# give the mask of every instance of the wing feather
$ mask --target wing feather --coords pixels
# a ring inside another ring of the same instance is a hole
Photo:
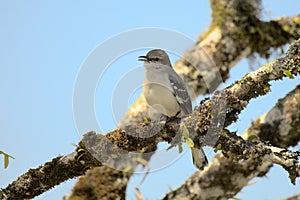
[[[187,115],[191,113],[192,111],[192,105],[190,96],[189,96],[187,88],[184,82],[183,81],[175,71],[173,71],[174,73],[169,74],[169,79],[171,83],[172,91],[173,89],[173,94],[176,98],[179,105],[184,114]]]

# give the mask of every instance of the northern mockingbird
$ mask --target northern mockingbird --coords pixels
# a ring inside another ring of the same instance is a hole
[[[146,100],[148,104],[159,112],[170,117],[182,117],[191,113],[192,109],[191,99],[189,95],[185,84],[178,74],[173,70],[169,57],[166,52],[160,49],[155,49],[148,52],[146,56],[139,56],[139,61],[144,61],[144,66],[146,71],[143,86],[143,93]],[[202,169],[206,166],[208,162],[206,157],[202,148],[199,149],[195,148],[191,148],[192,152],[193,162],[198,169]]]

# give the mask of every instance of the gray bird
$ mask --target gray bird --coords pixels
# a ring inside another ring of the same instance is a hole
[[[144,61],[144,66],[146,71],[143,86],[143,93],[146,100],[148,104],[159,112],[169,117],[169,118],[176,117],[184,117],[192,112],[192,108],[191,99],[189,95],[185,84],[178,74],[173,70],[169,57],[166,52],[160,49],[155,49],[148,52],[146,56],[139,56],[139,61]],[[193,162],[195,166],[199,169],[203,169],[208,163],[207,159],[204,152],[202,148],[199,149],[195,148],[191,148],[192,152]]]

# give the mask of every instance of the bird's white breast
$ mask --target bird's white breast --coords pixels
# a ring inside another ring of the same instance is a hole
[[[147,71],[143,85],[143,93],[148,104],[154,108],[161,113],[169,116],[170,117],[175,116],[180,110],[180,108],[177,102],[177,100],[174,96],[170,84],[168,76],[168,74],[163,71],[153,71],[158,69],[151,69]]]

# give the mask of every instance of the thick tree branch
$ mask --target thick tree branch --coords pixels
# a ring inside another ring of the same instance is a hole
[[[183,195],[187,198],[205,199],[230,198],[234,197],[251,179],[257,176],[263,176],[267,173],[274,163],[279,164],[286,168],[298,166],[287,157],[282,159],[275,158],[281,154],[273,153],[269,158],[262,155],[262,159],[252,159],[236,162],[234,158],[230,159],[226,159],[223,155],[216,155],[215,157],[208,167],[203,171],[197,172],[193,175],[180,187],[166,195],[165,199],[180,199]],[[251,138],[250,136],[255,139],[259,138],[269,144],[281,147],[283,148],[291,146],[300,141],[299,134],[300,136],[300,109],[299,105],[300,86],[298,86],[293,90],[287,94],[285,98],[279,100],[277,104],[267,113],[254,122],[250,128],[243,134],[243,138]],[[288,153],[283,149],[273,148],[273,150],[282,151],[282,154]],[[294,180],[292,172],[290,175],[293,182]],[[255,135],[259,137],[254,137],[252,135]]]
[[[35,197],[47,191],[53,187],[69,179],[85,174],[86,170],[90,169],[92,167],[101,165],[101,163],[92,156],[89,152],[85,151],[79,151],[70,154],[66,156],[59,156],[39,167],[35,169],[29,169],[26,173],[22,175],[16,180],[10,184],[4,189],[0,189],[0,199],[6,200],[25,199],[30,199]]]
[[[221,131],[222,127],[211,127],[212,105],[217,102],[224,102],[225,104],[218,105],[226,108],[226,113],[225,126],[227,126],[236,120],[238,115],[251,99],[266,94],[269,90],[269,81],[281,79],[286,76],[284,72],[288,71],[292,74],[297,75],[300,71],[300,40],[297,40],[288,50],[285,57],[276,60],[245,76],[234,84],[220,92],[217,92],[211,100],[202,101],[200,106],[196,107],[193,112],[184,122],[189,132],[195,134],[193,138],[196,146],[203,145],[201,137],[205,137],[206,133],[209,128],[214,128]],[[140,125],[139,127],[126,131],[118,129],[109,133],[105,136],[101,135],[97,135],[93,132],[85,134],[79,145],[77,152],[85,152],[79,156],[79,160],[73,159],[67,161],[67,165],[63,162],[52,161],[50,165],[56,164],[60,166],[60,170],[65,172],[76,172],[78,176],[82,173],[82,169],[78,174],[78,167],[85,170],[101,163],[95,161],[95,157],[103,163],[108,163],[117,162],[124,150],[129,151],[133,151],[154,152],[156,145],[159,141],[166,141],[171,142],[174,136],[178,133],[179,125],[177,121],[171,121],[161,130],[156,134],[150,137],[134,137],[137,136],[149,136],[149,127],[153,131],[152,127]],[[12,192],[13,185],[18,185],[17,191],[22,191],[23,194],[27,194],[27,187],[28,183],[22,180],[31,174],[46,173],[41,177],[51,177],[48,175],[56,176],[57,171],[45,166],[36,169],[32,169],[18,179],[6,188],[0,191],[0,195],[5,199],[9,199]],[[239,146],[237,143],[226,143],[231,138],[239,140],[240,138],[222,130],[219,140],[226,142],[221,146],[221,150],[227,151]],[[55,182],[51,182],[47,184],[46,190],[69,178],[73,178],[74,174],[65,173],[71,177],[64,176],[63,180],[61,179],[55,179]],[[41,191],[34,195],[36,195],[45,190],[44,182],[40,185],[36,185],[35,190]],[[236,158],[239,156],[244,159],[242,150],[235,152]],[[90,153],[95,156],[91,157]],[[131,164],[132,160],[128,162]],[[87,150],[81,150],[82,148]]]
[[[196,96],[212,92],[222,82],[228,78],[230,69],[243,58],[252,55],[257,52],[264,57],[270,56],[270,49],[282,46],[292,40],[300,37],[300,15],[293,17],[286,17],[268,22],[263,22],[256,17],[259,9],[248,6],[247,2],[244,1],[239,4],[244,4],[244,8],[251,8],[246,12],[242,9],[240,9],[241,5],[232,6],[228,6],[222,10],[217,14],[213,14],[213,22],[209,29],[205,34],[201,35],[195,45],[189,49],[179,61],[177,61],[174,67],[178,73],[182,75]],[[120,128],[129,129],[142,122],[147,115],[147,106],[143,97],[140,97],[129,110],[120,123]],[[240,22],[236,17],[232,16],[227,22],[219,22],[218,19],[225,19],[227,14],[226,10],[233,10],[239,13],[238,16],[242,16]],[[212,7],[213,12],[221,7]],[[230,5],[226,0],[223,5]]]
[[[201,35],[195,45],[184,54],[184,59],[179,60],[175,66],[176,71],[182,75],[196,95],[205,94],[214,90],[221,82],[226,80],[230,69],[240,60],[245,57],[252,55],[255,51],[268,58],[270,48],[278,47],[289,42],[293,39],[300,37],[299,17],[283,18],[268,22],[261,22],[258,18],[260,7],[260,1],[256,1],[250,0],[241,2],[237,0],[229,1],[221,0],[223,1],[211,1],[213,13],[213,22],[209,29],[205,34]],[[128,130],[133,128],[142,122],[147,115],[147,107],[144,98],[140,97],[130,109],[121,122],[119,127]],[[110,172],[116,177],[116,170],[103,168],[107,175],[103,177],[108,177]],[[78,182],[77,186],[82,183],[86,186],[87,181]],[[122,177],[122,173],[119,171],[119,177]],[[112,179],[111,185],[114,184]]]
[[[289,18],[283,18],[279,20],[264,24],[258,25],[262,22],[255,17],[259,13],[259,1],[218,1],[212,1],[213,17],[213,22],[208,32],[184,55],[185,59],[178,61],[175,66],[178,72],[182,74],[187,74],[185,78],[193,89],[197,95],[206,93],[215,89],[221,81],[227,79],[229,70],[242,58],[249,55],[254,52],[267,56],[269,52],[270,47],[276,47],[285,44],[295,37],[299,37],[299,21],[297,17]],[[39,168],[30,170],[6,188],[0,191],[0,196],[9,200],[11,193],[21,194],[28,195],[33,197],[66,180],[83,174],[89,168],[101,164],[86,154],[75,159],[80,154],[76,152],[68,156],[72,157],[65,166],[65,161],[62,162],[60,157],[54,159],[50,162]],[[140,98],[130,110],[121,123],[121,128],[125,128],[126,132],[134,130],[134,128],[145,119],[147,107],[142,97]],[[110,181],[113,188],[119,187],[124,189],[120,196],[124,197],[128,177],[121,172],[102,166],[101,170],[103,173],[104,180]],[[126,149],[126,144],[121,140],[127,138],[122,131],[117,130],[110,133],[107,138],[115,144],[122,148]],[[227,125],[232,121],[236,120],[239,109],[241,109],[247,104],[247,100],[242,99],[237,102],[243,106],[236,108],[230,108],[228,114],[231,119],[226,121]],[[145,140],[138,140],[142,146],[136,147],[131,147],[130,151],[134,150],[138,151],[145,150],[141,147],[152,153],[155,147]],[[150,139],[155,140],[154,144],[162,140],[171,141],[172,138],[167,137],[163,134]],[[223,18],[232,11],[234,12],[229,16],[237,15],[240,20],[235,20],[238,18],[228,19],[228,22],[217,20]],[[224,93],[233,100],[239,100],[233,95],[234,91],[229,90]],[[205,108],[209,114],[209,101],[198,108],[205,111]],[[34,182],[28,184],[38,188],[36,193],[31,191],[32,187],[27,187],[29,179]],[[56,167],[50,169],[46,166],[52,166],[56,163],[62,172],[55,171]],[[205,133],[205,127],[200,127],[201,131],[197,132],[198,136]],[[42,177],[47,177],[46,181],[37,182],[39,175]],[[120,185],[114,186],[113,182],[124,177],[123,181],[119,181]],[[252,12],[244,12],[248,5],[252,5]],[[102,197],[109,193],[103,186]],[[175,128],[177,125],[174,123],[167,126]],[[230,7],[225,5],[232,2],[234,2]],[[56,177],[54,181],[49,181],[52,177]],[[121,192],[116,189],[116,196]],[[47,174],[38,174],[38,171],[40,171]],[[114,175],[109,179],[109,174]],[[264,28],[270,25],[270,29]],[[202,77],[205,81],[200,81]],[[25,177],[27,181],[22,181]],[[258,2],[257,4],[253,4],[253,2]],[[285,23],[288,22],[288,27]],[[195,114],[195,117],[200,115]],[[109,190],[114,192],[114,189]],[[208,57],[213,59],[207,59]],[[256,45],[261,44],[261,46]]]
[[[164,200],[171,199],[197,199],[201,200],[210,199],[227,199],[232,197],[244,187],[250,179],[256,176],[261,176],[265,174],[271,166],[272,164],[276,164],[280,165],[287,170],[293,183],[294,183],[296,177],[300,177],[300,167],[298,163],[298,159],[300,155],[299,152],[294,153],[283,149],[276,148],[266,145],[261,142],[253,142],[245,141],[234,133],[231,133],[227,131],[223,131],[220,137],[219,144],[226,146],[221,152],[229,158],[224,158],[224,156],[218,155],[215,158],[210,164],[207,169],[195,173],[181,186],[168,194],[163,198]]]
[[[257,17],[260,5],[256,5],[257,1],[252,0],[242,1],[232,0],[234,1],[221,0],[223,1],[212,1],[213,21],[208,31],[200,37],[196,44],[185,52],[182,59],[179,59],[174,66],[175,70],[184,78],[196,96],[211,93],[224,81],[228,79],[230,69],[234,67],[241,59],[257,53],[264,57],[269,57],[272,48],[277,48],[294,40],[300,38],[300,15],[292,17],[285,17],[267,22],[262,21]],[[147,115],[147,106],[143,97],[140,97],[129,110],[120,123],[120,127],[125,129],[129,126],[134,126],[142,122]]]
[[[295,89],[288,94],[285,98],[279,100],[275,106],[268,112],[253,122],[251,127],[245,132],[246,139],[252,135],[258,136],[262,141],[269,141],[272,145],[280,147],[285,148],[296,145],[300,140],[300,118],[299,120],[300,112],[300,84]]]
[[[71,199],[86,200],[109,199],[117,200],[121,200],[125,199],[126,186],[129,178],[128,174],[123,173],[120,177],[120,171],[111,169],[111,168],[104,166],[100,167],[95,167],[90,170],[83,176],[79,177],[79,183],[81,184],[76,184]],[[95,187],[91,187],[91,185],[94,186]]]

